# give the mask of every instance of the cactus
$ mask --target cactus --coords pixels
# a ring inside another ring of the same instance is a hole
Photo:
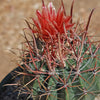
[[[26,34],[24,34],[26,41],[25,45],[26,49],[23,52],[22,60],[24,67],[22,65],[18,65],[25,71],[21,72],[17,72],[18,74],[23,76],[20,83],[22,86],[19,90],[23,92],[21,93],[26,93],[35,100],[94,100],[96,95],[100,93],[100,76],[99,78],[100,70],[100,44],[96,42],[95,46],[95,42],[91,41],[91,38],[88,33],[88,29],[91,17],[94,10],[94,8],[91,12],[89,16],[88,21],[85,27],[81,29],[79,22],[75,23],[73,23],[72,16],[74,0],[73,0],[71,8],[71,12],[69,16],[66,15],[64,6],[63,1],[61,7],[56,11],[52,3],[49,3],[48,8],[45,4],[43,0],[42,1],[43,6],[42,8],[42,12],[38,11],[39,10],[36,11],[37,19],[33,18],[31,18],[33,22],[33,24],[27,21],[26,22],[28,26],[29,27],[24,29],[24,30],[28,30],[30,31],[32,40],[31,41],[27,38]]]

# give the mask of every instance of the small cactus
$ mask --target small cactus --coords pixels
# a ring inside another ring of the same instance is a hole
[[[56,10],[52,3],[49,3],[48,7],[45,5],[43,0],[42,1],[42,12],[38,11],[39,10],[36,11],[37,19],[32,18],[33,24],[26,21],[29,30],[31,34],[32,40],[28,40],[26,34],[25,37],[26,41],[25,45],[27,49],[23,51],[23,65],[18,65],[25,70],[22,71],[24,72],[17,72],[18,74],[23,76],[20,83],[22,84],[22,88],[20,90],[23,92],[25,92],[35,100],[94,100],[96,95],[100,93],[100,76],[99,78],[100,70],[100,44],[98,43],[95,45],[93,41],[91,41],[91,37],[89,37],[88,33],[88,29],[91,17],[94,10],[94,8],[91,12],[89,16],[88,21],[86,26],[80,30],[79,27],[80,29],[79,23],[73,23],[72,16],[74,0],[73,0],[71,8],[71,14],[68,16],[66,15],[64,6],[63,1],[61,7],[60,7],[57,12]]]

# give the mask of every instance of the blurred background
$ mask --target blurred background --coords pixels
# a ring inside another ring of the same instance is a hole
[[[23,28],[26,28],[27,26],[24,21],[25,19],[29,19],[29,17],[36,17],[35,14],[36,9],[41,9],[41,0],[0,0],[0,81],[12,70],[16,67],[17,67],[18,57],[17,51],[16,50],[21,47],[21,43],[23,40],[23,35],[22,37],[23,32]],[[74,9],[74,13],[73,15],[74,21],[78,20],[80,18],[81,23],[86,22],[90,13],[92,9],[92,8],[96,8],[94,13],[93,14],[92,19],[90,24],[89,33],[91,34],[93,34],[97,37],[93,38],[96,40],[100,40],[100,4],[100,0],[75,0]],[[70,8],[72,0],[63,0],[65,6],[66,12],[69,16]],[[54,4],[56,7],[57,9],[60,5],[60,0],[52,0],[54,2]],[[46,4],[51,1],[51,0],[44,0]],[[15,54],[14,54],[10,51],[13,51],[17,53]]]

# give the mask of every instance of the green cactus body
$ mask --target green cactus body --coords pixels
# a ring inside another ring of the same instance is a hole
[[[61,6],[61,7],[56,14],[56,12],[53,7],[51,3],[49,4],[49,8],[46,7],[43,2],[42,14],[38,10],[37,12],[37,16],[39,21],[32,19],[36,27],[37,28],[31,28],[28,23],[27,23],[32,33],[33,42],[29,42],[26,37],[28,46],[27,46],[29,50],[28,51],[27,61],[24,60],[23,64],[25,65],[25,73],[27,73],[27,76],[24,74],[24,87],[29,89],[33,98],[33,100],[94,100],[96,95],[100,93],[100,76],[99,78],[100,70],[100,43],[96,46],[91,42],[87,32],[89,24],[90,19],[93,12],[93,9],[89,17],[89,20],[85,29],[78,31],[77,26],[77,24],[73,24],[71,18],[72,20],[72,16],[68,16],[64,15],[64,7]],[[38,45],[38,44],[41,44],[41,50]],[[32,77],[28,79],[27,78],[27,77]]]

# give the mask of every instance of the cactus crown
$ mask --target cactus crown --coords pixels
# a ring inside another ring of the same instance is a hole
[[[28,96],[32,96],[34,100],[87,100],[94,100],[95,96],[100,92],[99,77],[98,77],[100,73],[100,55],[99,57],[100,51],[100,44],[97,44],[97,46],[95,46],[88,34],[88,28],[92,14],[94,10],[94,8],[91,12],[86,26],[80,30],[79,27],[79,23],[73,23],[72,19],[72,15],[74,0],[73,0],[71,8],[71,12],[70,17],[66,15],[63,2],[62,3],[61,7],[60,7],[57,12],[56,10],[52,3],[49,3],[48,7],[44,4],[44,0],[43,2],[42,11],[36,11],[37,19],[32,18],[33,24],[30,24],[27,20],[26,22],[32,38],[32,42],[28,40],[26,34],[25,37],[26,41],[25,45],[27,48],[27,50],[25,50],[24,55],[26,59],[23,58],[23,65],[19,65],[20,67],[24,69],[24,71],[22,72],[16,72],[20,74],[18,75],[23,75],[24,79],[21,83],[23,84],[22,90],[27,91],[30,95]]]

